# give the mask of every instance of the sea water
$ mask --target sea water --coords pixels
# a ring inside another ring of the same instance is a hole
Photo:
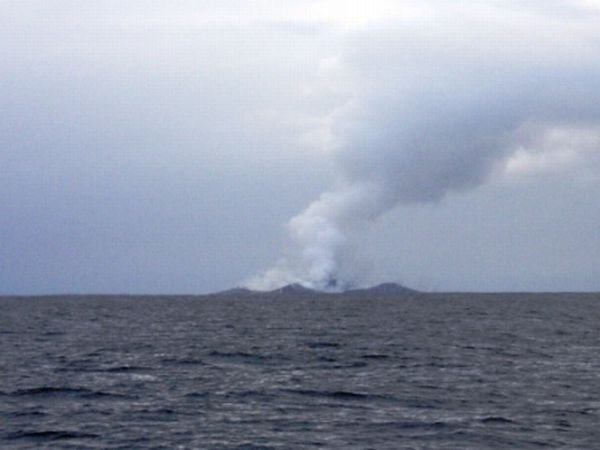
[[[428,295],[368,297],[336,296],[230,296],[80,297],[0,298],[0,448],[97,449],[111,448],[202,449],[476,449],[599,448],[600,436],[600,295],[568,294]]]

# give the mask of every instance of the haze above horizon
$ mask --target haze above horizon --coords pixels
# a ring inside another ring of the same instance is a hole
[[[168,2],[114,1],[78,2],[0,1],[0,97],[4,100],[0,129],[0,294],[105,293],[210,293],[238,285],[266,291],[297,283],[311,289],[327,290],[332,280],[368,287],[390,279],[422,291],[600,291],[600,89],[600,2],[595,0],[467,1],[355,1],[321,0]]]

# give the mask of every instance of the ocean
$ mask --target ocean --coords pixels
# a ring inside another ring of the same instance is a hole
[[[413,294],[372,296],[359,295],[181,296],[73,296],[0,298],[0,448],[5,449],[366,449],[588,449],[600,447],[600,294]]]

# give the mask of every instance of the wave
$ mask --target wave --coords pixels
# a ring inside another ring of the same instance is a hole
[[[339,343],[333,342],[320,341],[318,342],[311,342],[307,343],[308,347],[313,349],[322,348],[337,348],[341,347]]]
[[[91,439],[100,437],[100,435],[92,433],[81,432],[65,430],[30,431],[22,430],[21,430],[5,435],[6,438],[15,440],[20,439],[24,439],[47,440],[51,441],[69,439]]]
[[[152,369],[148,367],[138,366],[127,366],[123,365],[125,366],[117,366],[100,369],[99,371],[103,372],[116,373],[120,373],[138,371],[145,371],[152,370]]]
[[[283,389],[282,392],[303,396],[327,398],[339,400],[356,400],[360,401],[369,400],[395,400],[393,397],[374,394],[367,394],[348,391],[324,391],[300,389]]]
[[[498,416],[489,416],[491,417],[487,417],[480,419],[480,422],[486,424],[513,424],[516,422],[512,420],[504,417]]]
[[[66,395],[74,394],[79,395],[92,393],[93,391],[86,388],[57,387],[52,386],[43,386],[39,387],[20,389],[12,392],[10,395],[17,396],[35,396]]]
[[[168,357],[170,358],[165,358],[161,360],[162,363],[176,365],[206,365],[206,363],[202,360],[198,358],[189,357],[185,358],[174,358]]]
[[[115,393],[93,390],[85,388],[58,387],[48,386],[42,386],[44,387],[39,387],[23,389],[19,389],[9,394],[10,396],[25,397],[45,397],[68,396],[77,396],[83,398],[131,398],[131,396]]]

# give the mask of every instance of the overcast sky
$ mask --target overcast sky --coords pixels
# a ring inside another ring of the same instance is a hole
[[[300,281],[317,286],[332,275],[354,284],[394,281],[427,290],[600,290],[600,0],[463,1],[351,1],[347,0],[211,1],[57,1],[0,0],[0,294],[81,293],[205,293],[249,282]]]

